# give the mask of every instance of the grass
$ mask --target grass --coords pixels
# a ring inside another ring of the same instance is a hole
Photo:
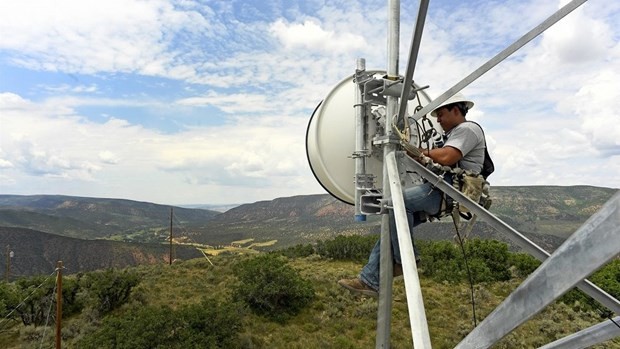
[[[234,241],[229,245],[217,247],[205,247],[200,249],[208,255],[215,256],[222,254],[255,254],[258,252],[255,248],[267,247],[274,246],[279,240],[273,240],[262,242],[254,242],[253,243],[254,239],[246,239],[244,240]]]
[[[268,321],[249,312],[243,318],[243,328],[239,334],[244,348],[366,348],[375,346],[377,299],[355,296],[337,285],[337,279],[356,276],[363,265],[359,263],[327,260],[314,255],[309,257],[289,260],[290,265],[304,278],[311,281],[315,289],[316,297],[309,307],[284,324]],[[240,260],[251,256],[220,255],[212,258],[213,266],[205,258],[179,262],[172,265],[143,266],[135,268],[143,279],[133,291],[132,300],[149,305],[168,305],[175,309],[184,305],[199,303],[203,298],[214,298],[222,302],[230,298],[230,286],[237,281],[231,267]],[[455,284],[436,282],[422,277],[421,284],[433,348],[453,348],[473,327],[473,323],[468,284]],[[553,304],[500,341],[493,348],[528,348],[537,347],[602,321],[595,313],[573,311],[568,305]],[[404,284],[401,278],[394,281],[391,327],[391,348],[411,348],[412,342]],[[495,308],[522,280],[513,280],[506,282],[475,285],[476,309],[479,322]],[[85,332],[97,328],[88,317],[88,311],[63,321],[63,348],[73,348],[74,341]],[[39,341],[29,341],[25,339],[28,330],[19,325],[0,331],[0,348],[27,348],[39,346]],[[620,348],[620,339],[600,345],[594,348]],[[48,348],[53,342],[53,328],[47,330],[49,338],[42,347]],[[116,313],[122,313],[127,308],[121,308]]]
[[[253,241],[255,240],[253,238],[249,238],[247,239],[235,241],[232,241],[231,244],[244,245]]]

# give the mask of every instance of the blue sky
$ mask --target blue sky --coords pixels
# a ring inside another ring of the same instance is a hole
[[[365,57],[368,68],[386,68],[387,1],[167,1],[163,0],[55,1],[24,0],[0,2],[0,194],[55,194],[122,198],[168,204],[219,204],[252,202],[286,196],[325,193],[313,176],[305,156],[305,132],[312,111],[334,85],[354,71],[356,58]],[[620,27],[620,2],[591,0],[462,91],[477,103],[468,117],[483,124],[497,169],[491,179],[492,185],[593,185],[620,188]],[[431,97],[435,98],[557,10],[566,1],[455,1],[431,0],[414,80],[428,86]],[[418,2],[401,1],[401,74],[405,67]]]

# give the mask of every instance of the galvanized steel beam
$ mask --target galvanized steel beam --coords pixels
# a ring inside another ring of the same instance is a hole
[[[395,218],[400,251],[404,276],[405,287],[413,342],[415,348],[425,349],[426,348],[432,348],[428,326],[417,268],[413,249],[413,245],[410,233],[399,174],[395,153],[392,152],[387,155],[385,159],[388,170],[390,188],[392,195],[393,210]]]
[[[509,296],[470,333],[466,337],[456,348],[487,348],[536,314],[579,282],[620,253],[620,192],[618,192],[596,213],[589,219],[573,234],[545,261]]]
[[[390,233],[389,230],[389,218],[387,214],[383,214],[382,219],[381,230],[379,290],[379,298],[378,303],[376,345],[376,349],[388,349],[390,345],[391,319],[392,299],[392,288],[393,270]],[[399,34],[400,28],[400,0],[388,0],[388,29],[387,62],[387,78],[398,77]],[[387,115],[395,115],[398,107],[397,97],[387,95],[386,106]],[[382,185],[384,197],[390,197],[390,189],[387,168],[384,160],[383,171],[383,181]],[[385,159],[388,153],[395,151],[396,145],[388,142],[383,147],[383,158]],[[389,140],[392,135],[392,129],[386,120],[384,137]]]
[[[402,157],[412,165],[417,173],[454,199],[467,207],[468,209],[505,236],[509,238],[525,251],[541,261],[545,260],[549,257],[549,253],[501,220],[465,196],[451,185],[422,165],[400,152]],[[620,302],[612,296],[592,283],[588,280],[581,280],[576,286],[581,290],[615,313],[620,315]]]
[[[620,316],[616,317],[616,318],[600,323],[578,332],[543,346],[538,349],[577,349],[586,348],[620,336]]]
[[[431,111],[452,96],[467,86],[501,62],[561,19],[588,0],[574,0],[567,4],[548,18],[505,49],[492,58],[452,87],[414,114],[413,118],[417,120]]]
[[[402,93],[400,98],[400,102],[397,122],[404,119],[407,106],[408,98],[411,88],[420,45],[426,17],[429,4],[429,0],[421,0],[418,11],[417,18],[412,39],[407,67],[404,79]]]

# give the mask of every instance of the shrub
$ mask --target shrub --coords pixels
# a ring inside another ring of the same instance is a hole
[[[495,240],[472,239],[465,242],[466,255],[474,262],[484,266],[483,271],[478,270],[477,275],[472,268],[475,282],[504,281],[511,279],[508,245],[502,242]]]
[[[313,245],[307,244],[305,245],[301,244],[297,244],[297,245],[276,251],[275,253],[285,256],[289,258],[300,258],[307,257],[315,253]]]
[[[615,298],[620,298],[620,260],[616,259],[611,262],[590,276],[588,279]],[[599,312],[602,318],[606,318],[612,316],[613,312],[596,301],[595,300],[578,289],[573,289],[561,297],[559,300],[568,305],[572,306],[574,310],[595,310]]]
[[[24,301],[15,311],[20,317],[24,325],[32,325],[39,326],[47,324],[49,309],[56,304],[56,281],[54,277],[38,276],[18,279],[15,283],[17,287],[17,296]],[[64,317],[78,312],[82,310],[82,304],[78,301],[77,296],[79,285],[75,279],[71,278],[63,278],[62,291],[62,300],[63,304],[62,313]],[[51,317],[52,321],[55,321],[55,312]]]
[[[362,236],[358,235],[353,235],[351,236],[338,236],[332,240],[322,241],[318,242],[316,249],[317,252],[321,257],[339,260],[364,261],[368,259],[369,254],[379,238],[379,235],[366,235]]]
[[[278,322],[283,322],[295,315],[311,302],[314,297],[314,290],[309,282],[301,278],[297,271],[288,265],[283,258],[275,254],[265,254],[241,262],[235,265],[233,269],[239,281],[233,288],[233,299],[243,302],[256,314]]]
[[[507,244],[494,240],[473,239],[465,241],[464,245],[470,270],[474,283],[509,280],[511,276],[511,259]],[[421,274],[439,281],[459,282],[467,279],[466,265],[461,248],[458,244],[448,241],[419,241],[417,244],[421,253],[422,263]]]
[[[602,288],[616,299],[620,299],[620,260],[616,259],[611,262],[592,275],[591,280],[593,282],[597,285]]]
[[[0,283],[0,322],[2,322],[1,319],[6,319],[7,317],[11,319],[15,318],[16,314],[14,313],[9,316],[9,314],[19,303],[19,299],[18,295],[17,290],[13,284],[5,283]]]
[[[447,241],[421,241],[417,243],[419,248],[423,267],[421,270],[422,275],[432,278],[438,281],[458,282],[466,277],[465,270],[461,264],[462,256],[458,248],[454,243]]]
[[[104,314],[117,308],[128,301],[133,288],[138,285],[140,279],[136,271],[109,269],[104,271],[92,272],[84,275],[80,282],[80,286],[83,291],[83,295],[88,306],[93,308]]]
[[[521,277],[525,277],[532,273],[536,269],[540,266],[541,262],[534,257],[528,254],[524,253],[511,253],[509,258],[510,262],[509,263],[513,266],[517,276]]]
[[[122,316],[105,318],[99,330],[86,336],[78,343],[77,348],[127,348],[135,349],[166,348],[224,348],[237,347],[237,334],[241,327],[241,311],[235,304],[221,304],[213,300],[206,300],[199,304],[189,305],[175,311],[167,306],[158,307],[152,306],[132,309]]]

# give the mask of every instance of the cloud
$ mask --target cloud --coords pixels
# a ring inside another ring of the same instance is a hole
[[[324,30],[320,25],[315,22],[310,20],[306,20],[302,23],[287,23],[281,19],[272,24],[270,28],[271,33],[282,43],[287,50],[302,48],[308,49],[313,51],[334,52],[338,52],[356,50],[363,48],[366,44],[363,37],[357,34],[345,32],[337,32],[330,30]]]
[[[581,122],[581,130],[585,136],[587,136],[590,144],[599,151],[602,156],[609,156],[620,155],[620,124],[618,114],[618,110],[620,110],[620,101],[617,96],[620,96],[620,74],[614,70],[603,70],[597,75],[580,88],[574,97],[564,102],[562,110],[568,112],[572,111],[578,115]]]
[[[340,80],[354,73],[356,58],[365,57],[368,69],[386,69],[387,11],[383,2],[364,1],[296,2],[254,4],[229,2],[112,1],[100,2],[64,1],[56,3],[28,0],[0,4],[0,32],[10,34],[0,36],[1,69],[9,64],[25,74],[14,84],[0,82],[0,163],[2,184],[20,192],[61,191],[67,194],[113,196],[164,202],[247,202],[279,196],[324,192],[311,174],[304,149],[305,129],[312,110]],[[462,91],[477,102],[470,117],[483,123],[498,171],[491,178],[493,185],[540,184],[597,184],[620,187],[617,176],[620,132],[617,120],[620,48],[616,23],[620,12],[620,3],[589,2]],[[558,9],[557,3],[534,1],[506,1],[502,2],[434,3],[430,7],[414,79],[422,85],[430,85],[431,98],[439,95]],[[404,74],[417,5],[403,2],[400,44],[400,74]],[[72,84],[58,78],[59,74],[80,77]],[[605,166],[609,171],[591,171]]]
[[[57,3],[29,0],[4,4],[0,16],[0,32],[6,33],[0,39],[0,48],[9,53],[8,59],[20,66],[35,70],[58,71],[88,74],[100,72],[141,72],[161,76],[179,76],[187,78],[191,70],[187,67],[179,67],[179,63],[184,61],[187,53],[176,49],[174,40],[179,36],[213,37],[218,24],[208,18],[209,12],[202,14],[192,10],[178,9],[166,1],[125,1],[113,0],[104,2],[82,1],[64,1]]]
[[[607,23],[598,19],[589,17],[585,11],[580,8],[564,18],[555,25],[547,30],[543,38],[542,44],[550,53],[550,57],[562,63],[579,63],[591,61],[605,56],[613,42],[613,35],[611,29]]]
[[[613,18],[603,7],[584,6],[567,17],[467,87],[464,92],[476,101],[476,117],[485,127],[491,152],[498,170],[490,179],[494,185],[556,184],[560,185],[587,184],[619,187],[620,183],[609,171],[598,171],[617,159],[619,133],[614,120],[618,106],[615,96],[619,95],[616,70],[620,61],[617,36]],[[509,3],[483,11],[468,7],[452,11],[445,10],[446,17],[436,16],[429,19],[424,36],[418,70],[419,82],[431,84],[431,95],[436,96],[463,78],[557,9],[541,3]],[[443,18],[448,21],[459,17],[456,33],[452,28],[435,26],[436,18]],[[523,20],[516,27],[509,25],[517,19]],[[527,17],[513,15],[516,13],[532,13]],[[524,11],[538,6],[541,11]],[[608,11],[618,11],[618,5]],[[498,40],[493,33],[501,33]]]
[[[110,151],[104,150],[105,151],[101,151],[98,155],[99,155],[100,162],[101,161],[106,164],[115,164],[119,163],[120,159],[117,155]]]
[[[220,190],[217,186],[230,188],[221,198],[234,198],[234,202],[248,202],[248,192],[281,193],[318,190],[307,166],[303,142],[306,120],[278,115],[263,117],[238,117],[223,125],[215,127],[194,127],[175,134],[163,134],[117,118],[111,118],[103,123],[90,122],[78,115],[53,115],[46,112],[45,101],[37,103],[13,94],[0,94],[0,105],[21,105],[22,109],[0,109],[3,126],[0,132],[2,160],[15,165],[3,174],[14,180],[27,178],[44,177],[54,181],[54,187],[80,188],[91,182],[91,192],[97,192],[104,196],[124,197],[124,193],[131,191],[133,199],[164,196],[164,192],[153,194],[147,183],[165,182],[168,189],[176,188],[177,194],[199,203],[201,197]],[[116,188],[117,181],[122,181],[124,187]]]
[[[4,159],[3,159],[0,158],[0,168],[11,168],[15,166],[9,161]]]
[[[38,86],[41,88],[51,93],[55,93],[59,94],[66,93],[92,93],[97,91],[97,85],[93,84],[87,86],[83,85],[72,86],[68,84],[63,84],[59,85],[53,86],[48,85],[44,85]]]
[[[226,113],[261,113],[275,110],[264,94],[219,94],[212,91],[203,96],[186,98],[176,101],[177,104],[188,106],[214,106]]]
[[[57,177],[69,179],[92,180],[94,173],[100,169],[100,167],[84,160],[70,159],[60,149],[55,152],[49,151],[26,140],[16,140],[10,143],[13,147],[9,154],[12,158],[16,166],[15,167],[27,174],[34,176]]]

